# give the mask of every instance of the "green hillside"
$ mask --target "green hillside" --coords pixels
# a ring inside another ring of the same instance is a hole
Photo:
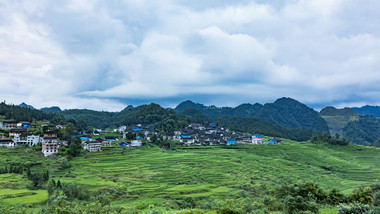
[[[362,115],[364,116],[360,116],[358,120],[352,121],[348,123],[347,124],[343,129],[343,136],[356,144],[362,145],[366,145],[368,146],[373,144],[376,140],[380,139],[380,119],[373,117],[375,116],[369,115]]]
[[[344,135],[343,133],[343,129],[348,123],[352,121],[356,121],[359,119],[359,115],[357,112],[350,108],[346,108],[338,109],[334,107],[330,106],[326,106],[328,107],[323,108],[319,113],[321,117],[325,120],[329,128],[329,131],[332,136],[334,136],[337,134],[341,135],[340,136]]]
[[[284,98],[277,99],[274,103],[268,103],[264,105],[258,104],[243,104],[234,108],[228,107],[207,106],[189,101],[182,102],[174,109],[178,113],[183,112],[189,109],[195,109],[209,118],[216,119],[225,116],[245,118],[254,117],[266,122],[268,122],[290,129],[310,129],[321,132],[328,132],[329,130],[325,120],[319,116],[319,114],[311,108],[291,98]]]
[[[272,192],[280,183],[313,181],[322,188],[328,190],[334,187],[347,194],[360,185],[368,185],[376,181],[380,176],[380,149],[361,146],[335,146],[317,145],[284,140],[284,144],[270,145],[250,145],[210,147],[184,147],[173,150],[161,150],[156,147],[136,149],[122,149],[118,148],[96,153],[88,153],[82,157],[75,158],[66,164],[72,167],[62,167],[64,159],[60,158],[56,159],[41,157],[35,152],[20,150],[11,150],[0,148],[0,165],[4,166],[10,163],[27,163],[32,165],[34,170],[49,170],[50,177],[67,184],[76,184],[92,192],[109,192],[109,200],[111,208],[121,207],[130,210],[147,212],[155,210],[160,213],[189,208],[199,208],[205,211],[219,209],[222,204],[230,203],[234,206],[246,203],[258,203],[270,210],[280,209],[266,200],[274,197]],[[19,203],[30,204],[28,210],[35,210],[39,212],[40,208],[47,199],[47,195],[35,190],[27,190],[31,182],[23,175],[10,176],[5,174],[0,176],[0,207]]]

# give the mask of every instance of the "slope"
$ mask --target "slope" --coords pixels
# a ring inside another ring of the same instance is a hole
[[[329,128],[330,134],[334,136],[337,134],[342,136],[343,134],[342,130],[346,125],[348,123],[351,121],[356,121],[359,119],[359,115],[357,112],[350,108],[336,109],[335,107],[329,106],[324,108],[319,113],[322,117],[326,121]]]
[[[172,208],[179,209],[185,202],[190,200],[194,203],[203,203],[207,202],[211,204],[216,200],[239,200],[265,197],[269,190],[281,182],[290,181],[314,181],[323,187],[330,189],[334,187],[346,193],[350,192],[359,185],[368,185],[380,177],[380,150],[362,146],[334,146],[316,145],[308,143],[301,143],[285,140],[283,144],[275,145],[267,145],[220,147],[185,147],[174,150],[163,150],[156,148],[145,148],[129,150],[118,148],[98,153],[89,153],[82,157],[76,158],[70,161],[71,169],[59,169],[60,159],[54,159],[37,156],[32,153],[27,153],[23,150],[13,150],[11,155],[4,149],[0,147],[0,164],[11,161],[18,162],[41,163],[49,168],[51,177],[62,182],[81,185],[93,191],[110,189],[120,196],[118,200],[112,202],[111,206],[135,207],[140,210],[149,209],[151,204],[158,209]],[[10,183],[5,177],[0,176],[0,188]],[[25,179],[20,176],[13,178],[12,182],[26,183]],[[24,188],[26,184],[14,186]]]

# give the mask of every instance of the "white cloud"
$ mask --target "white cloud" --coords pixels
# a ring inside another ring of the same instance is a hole
[[[116,100],[175,100],[208,95],[210,102],[223,103],[228,97],[228,104],[238,104],[242,102],[268,102],[282,96],[293,97],[301,101],[317,105],[328,104],[372,102],[379,89],[376,83],[380,81],[380,32],[377,26],[380,16],[377,12],[380,6],[377,1],[371,0],[364,4],[357,1],[327,0],[298,0],[283,2],[221,1],[217,3],[209,1],[195,2],[166,0],[158,2],[146,1],[94,1],[86,0],[62,2],[53,2],[44,0],[20,1],[0,1],[0,73],[1,77],[0,94],[2,98],[14,103],[23,101],[36,106],[60,105],[64,108],[83,107],[110,110],[122,109],[124,104]],[[226,97],[217,101],[216,97]]]

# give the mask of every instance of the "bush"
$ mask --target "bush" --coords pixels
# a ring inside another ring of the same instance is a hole
[[[271,211],[277,211],[282,210],[283,206],[281,202],[277,199],[274,197],[266,195],[267,196],[264,196],[263,202],[267,208],[268,207]]]
[[[369,212],[369,207],[368,205],[364,205],[356,202],[348,205],[341,205],[338,210],[338,214],[362,214],[367,212],[368,210]]]
[[[378,192],[380,191],[380,182],[376,182],[374,183],[370,186],[371,188],[371,190],[373,193]]]
[[[338,191],[337,189],[333,188],[334,189],[330,190],[325,201],[326,203],[331,205],[335,205],[343,203],[345,203],[347,199],[346,200],[346,196]]]
[[[374,193],[373,196],[373,206],[375,206],[380,207],[380,191],[378,191]]]
[[[295,196],[295,197],[288,195],[284,200],[284,213],[287,214],[309,213],[319,213],[318,208],[318,206],[316,202],[307,198],[304,198],[300,196]]]
[[[372,200],[372,191],[370,187],[366,187],[360,186],[352,192],[351,195],[348,196],[348,201],[351,202],[358,202],[364,204],[371,204]]]
[[[380,214],[380,207],[375,207],[375,208],[368,212],[368,214]]]

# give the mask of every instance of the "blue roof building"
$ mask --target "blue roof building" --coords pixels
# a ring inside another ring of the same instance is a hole
[[[181,135],[181,139],[182,138],[186,139],[191,138],[191,135]]]
[[[228,139],[227,142],[227,144],[235,144],[237,142],[236,139]]]
[[[89,140],[89,137],[83,136],[79,138],[83,141],[85,141]]]

